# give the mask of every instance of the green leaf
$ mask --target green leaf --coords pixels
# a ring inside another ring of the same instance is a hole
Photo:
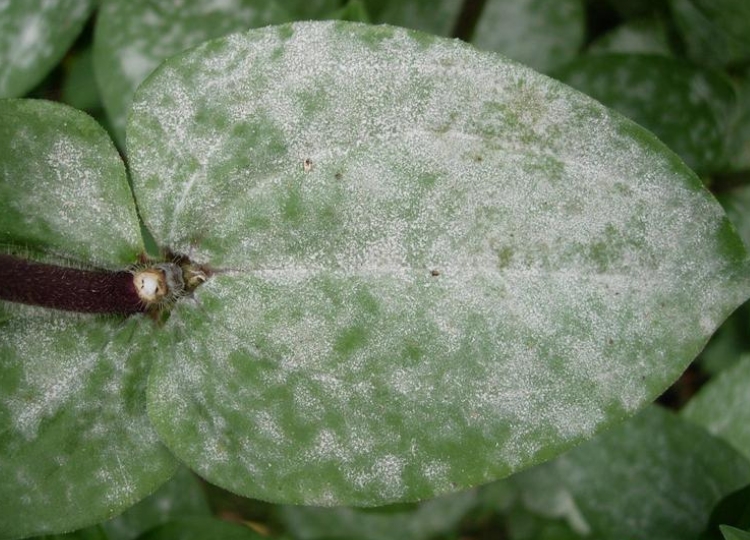
[[[108,136],[98,124],[82,112],[56,103],[34,100],[0,100],[0,240],[0,244],[11,244],[23,249],[58,255],[104,265],[131,264],[143,249],[134,202],[127,181],[124,165]]]
[[[750,4],[745,0],[670,0],[670,9],[676,24],[686,45],[687,53],[692,60],[710,66],[718,67],[750,60]]]
[[[618,53],[655,54],[667,56],[672,56],[671,48],[664,23],[660,18],[655,17],[646,19],[638,19],[624,23],[596,39],[588,48],[588,52],[597,54]]]
[[[46,535],[39,537],[35,537],[35,540],[110,540],[99,525],[64,534]]]
[[[738,100],[730,132],[728,136],[729,154],[730,161],[729,169],[733,171],[746,171],[750,170],[750,69],[746,69],[742,75],[735,78],[738,96]]]
[[[700,173],[713,172],[724,169],[727,160],[725,143],[735,103],[735,93],[729,81],[718,74],[691,66],[676,59],[653,55],[621,54],[582,56],[555,73],[556,78],[586,93],[648,128],[684,159],[686,163]]]
[[[750,479],[750,463],[741,455],[720,440],[712,437],[701,428],[657,407],[651,407],[629,421],[607,432],[553,461],[512,478],[523,492],[523,499],[529,509],[548,517],[566,517],[573,529],[584,535],[604,540],[630,538],[658,538],[662,540],[697,538],[706,525],[714,505],[726,495],[748,483]]]
[[[727,441],[750,460],[750,391],[750,356],[744,356],[740,362],[718,374],[695,396],[688,403],[682,412],[684,417],[703,426],[711,433]]]
[[[125,123],[135,89],[163,60],[172,55],[209,39],[256,27],[299,19],[319,18],[337,8],[337,0],[291,0],[279,1],[257,0],[230,0],[219,2],[208,0],[195,0],[181,4],[178,9],[172,0],[137,1],[123,0],[103,0],[98,14],[94,43],[94,60],[96,77],[100,87],[105,107],[117,139],[120,143],[124,143]]]
[[[411,505],[369,509],[362,509],[346,507],[330,508],[320,508],[305,506],[281,506],[279,517],[291,535],[297,540],[315,540],[328,536],[332,538],[357,538],[363,540],[425,540],[454,532],[462,518],[477,504],[477,490],[470,490]]]
[[[93,49],[89,47],[71,57],[66,66],[66,74],[61,91],[61,101],[81,110],[92,111],[97,111],[102,108],[101,97],[95,78],[93,64]]]
[[[736,228],[739,234],[746,246],[750,246],[750,185],[736,187],[716,196],[724,208],[728,216]]]
[[[463,0],[411,0],[407,2],[400,0],[363,0],[372,21],[376,23],[385,23],[423,31],[433,34],[444,36],[450,36],[455,29],[463,4]]]
[[[711,514],[707,528],[701,540],[715,539],[720,540],[722,536],[720,531],[721,525],[731,525],[746,530],[750,530],[750,483],[742,489],[733,492],[725,497],[716,505]]]
[[[94,0],[28,0],[24,1],[7,1],[0,3],[0,97],[17,97],[23,95],[43,79],[46,74],[55,66],[81,31],[94,6]]]
[[[149,377],[149,414],[166,444],[188,465],[214,483],[245,496],[286,503],[372,505],[421,499],[490,481],[549,458],[649,403],[680,375],[719,324],[748,294],[746,252],[719,206],[689,169],[651,134],[578,92],[520,65],[462,43],[396,28],[329,22],[272,27],[213,41],[167,61],[138,91],[127,131],[133,181],[143,218],[159,243],[213,267],[215,275],[175,309],[162,330],[175,336],[169,354],[160,355]]]
[[[721,531],[724,536],[725,540],[750,540],[750,531],[743,531],[739,529],[729,526],[725,525],[721,525],[720,528]]]
[[[182,467],[177,472],[172,479],[148,497],[119,516],[102,524],[109,540],[132,540],[149,529],[177,518],[193,517],[210,515],[210,510],[203,491],[197,478],[187,469]]]
[[[156,527],[138,537],[138,540],[174,540],[178,538],[182,540],[203,540],[210,539],[233,540],[264,540],[264,538],[245,526],[209,518],[196,518],[186,519],[176,520]]]
[[[147,320],[86,317],[9,304],[3,306],[4,320],[0,321],[0,468],[5,473],[0,481],[0,517],[0,538],[73,530],[109,518],[148,494],[171,475],[177,465],[151,428],[145,413],[145,374],[153,356],[152,335],[158,330]],[[87,115],[60,104],[27,100],[1,100],[0,105],[0,229],[3,241],[19,249],[39,250],[50,256],[63,254],[116,267],[133,262],[141,248],[135,211],[122,162],[101,128]]]
[[[174,473],[176,462],[161,444],[146,417],[144,394],[145,378],[153,353],[151,345],[153,329],[138,317],[124,321],[50,313],[40,308],[30,308],[2,325],[0,339],[0,424],[6,427],[0,435],[0,470],[9,471],[0,485],[0,515],[13,517],[0,522],[0,538],[12,538],[81,528],[114,516],[150,493]]]
[[[564,64],[574,57],[583,43],[584,33],[584,9],[582,0],[487,0],[473,34],[472,41],[477,47],[502,53],[513,59],[526,64],[540,71],[547,72]]]

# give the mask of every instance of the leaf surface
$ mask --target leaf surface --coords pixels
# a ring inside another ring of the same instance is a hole
[[[745,250],[719,206],[685,165],[646,131],[572,89],[502,57],[453,41],[395,28],[341,23],[303,23],[264,29],[213,41],[166,62],[139,90],[128,129],[132,173],[142,215],[159,243],[211,266],[216,274],[188,301],[180,303],[164,328],[175,336],[171,355],[160,356],[150,375],[149,414],[165,442],[184,461],[214,483],[246,496],[292,503],[376,505],[423,498],[496,479],[562,451],[655,398],[686,368],[718,325],[748,294]]]
[[[685,418],[701,425],[713,434],[727,441],[750,460],[750,391],[750,357],[745,356],[739,362],[717,375],[695,396],[690,400],[682,412]]]
[[[155,489],[172,474],[177,464],[152,430],[145,412],[145,376],[154,354],[152,340],[155,326],[139,317],[127,320],[69,314],[4,302],[0,308],[0,441],[0,470],[5,471],[0,482],[0,538],[14,538],[49,532],[62,532],[89,525],[113,516]],[[134,262],[141,245],[133,200],[126,181],[124,167],[112,143],[93,119],[66,106],[33,100],[1,100],[0,105],[0,223],[1,239],[14,250],[58,260],[62,255],[97,262],[106,267],[123,267]]]
[[[726,136],[734,119],[735,93],[728,80],[716,73],[694,67],[679,60],[658,55],[624,54],[584,55],[557,71],[555,77],[599,100],[649,129],[684,159],[687,164],[700,173],[721,171],[727,166]]]
[[[576,54],[583,43],[584,31],[584,8],[582,0],[487,0],[478,21],[471,40],[477,47],[502,53],[539,71],[548,72],[572,59]]]
[[[658,538],[664,540],[698,538],[708,523],[712,509],[725,496],[747,484],[750,479],[750,463],[744,457],[722,441],[709,435],[706,431],[666,411],[653,406],[625,423],[576,448],[555,460],[520,474],[512,479],[522,491],[522,496],[528,508],[547,517],[565,517],[572,528],[584,536],[603,540],[629,538]]]
[[[139,1],[121,0],[104,0],[99,11],[95,32],[94,61],[96,77],[102,93],[103,101],[117,140],[124,144],[125,123],[135,89],[163,60],[172,55],[209,39],[250,28],[291,21],[295,19],[319,18],[336,9],[337,0],[229,0],[218,2],[210,0],[195,0],[181,4],[178,9],[172,0]]]
[[[63,56],[83,27],[94,6],[94,0],[26,0],[0,2],[0,97],[18,97],[27,92],[45,76]]]

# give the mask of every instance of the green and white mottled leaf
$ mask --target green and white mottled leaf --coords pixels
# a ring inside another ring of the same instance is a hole
[[[622,53],[637,54],[655,54],[667,56],[672,56],[672,52],[664,23],[660,18],[654,17],[646,19],[638,19],[624,23],[596,39],[588,48],[588,52],[594,54]]]
[[[95,32],[94,59],[96,76],[102,92],[105,107],[118,141],[124,143],[125,123],[135,89],[165,58],[209,39],[250,28],[291,21],[297,19],[320,18],[335,10],[339,3],[335,0],[196,0],[176,3],[172,0],[102,0]]]
[[[138,537],[138,540],[203,540],[210,539],[233,540],[262,540],[266,539],[245,526],[217,519],[205,518],[184,518],[186,519],[175,520],[156,527]]]
[[[40,100],[0,100],[0,244],[10,244],[19,248],[74,258],[91,263],[114,264],[131,264],[143,249],[134,202],[127,181],[124,165],[106,132],[89,116],[68,106]]]
[[[94,6],[94,0],[26,0],[22,1],[2,0],[0,4],[0,97],[20,97],[41,81],[63,56],[80,32]]]
[[[676,59],[655,55],[623,54],[583,55],[555,73],[556,78],[586,93],[620,112],[649,129],[684,159],[686,163],[701,174],[725,169],[727,160],[726,135],[731,124],[736,98],[734,90],[728,80],[719,74],[695,67]]]
[[[450,36],[455,29],[463,4],[463,0],[412,0],[408,1],[398,0],[364,0],[365,7],[370,15],[370,20],[374,23],[384,23],[422,31],[441,36]]]
[[[187,517],[210,516],[211,512],[202,488],[197,478],[188,469],[181,467],[174,476],[154,493],[120,515],[102,524],[109,540],[132,540],[149,529],[172,520]]]
[[[126,321],[55,313],[39,308],[18,308],[18,315],[1,324],[0,337],[0,424],[5,427],[0,436],[0,470],[6,471],[0,483],[0,516],[0,538],[15,538],[44,533],[63,532],[93,524],[116,515],[153,491],[174,473],[176,461],[159,441],[146,416],[145,377],[154,353],[151,344],[154,327],[137,317]]]
[[[476,490],[469,490],[418,503],[401,506],[370,509],[363,509],[348,507],[324,508],[305,506],[282,506],[279,511],[279,519],[295,540],[315,540],[326,537],[337,538],[357,538],[361,540],[426,540],[453,533],[466,514],[475,507],[478,501]]]
[[[183,461],[211,481],[239,494],[272,501],[324,505],[376,505],[421,499],[500,478],[559,453],[653,400],[684,370],[722,320],[748,296],[746,252],[721,209],[689,169],[648,132],[576,91],[505,58],[458,42],[396,28],[330,22],[273,27],[212,41],[166,62],[138,91],[128,130],[132,177],[142,216],[159,243],[216,269],[214,276],[174,310],[163,331],[175,334],[171,354],[158,357],[149,379],[149,413],[164,441]]]
[[[651,407],[627,422],[576,448],[555,460],[513,477],[514,481],[522,491],[527,508],[546,517],[566,518],[571,528],[586,537],[602,540],[620,540],[624,538],[658,538],[662,540],[697,538],[707,525],[712,509],[725,496],[750,482],[750,462],[724,442],[711,436],[701,428],[657,407]]]
[[[543,72],[548,72],[564,64],[573,58],[583,44],[584,32],[584,9],[582,0],[487,0],[477,24],[471,42],[479,48],[498,52]]]
[[[750,4],[745,0],[670,0],[671,13],[685,43],[688,56],[696,62],[715,67],[747,61],[750,57]]]
[[[148,494],[173,473],[176,463],[151,428],[145,413],[145,376],[153,354],[150,336],[156,329],[148,322],[80,316],[3,303],[0,319],[0,464],[0,517],[0,538],[12,538],[47,532],[64,532],[109,518]],[[18,250],[94,261],[110,268],[133,263],[141,247],[137,218],[120,157],[102,129],[89,116],[63,105],[33,100],[0,100],[0,232],[3,242]]]
[[[750,460],[750,391],[750,356],[744,356],[740,362],[717,375],[695,396],[688,403],[682,412],[684,417],[701,425],[711,433],[727,441]]]

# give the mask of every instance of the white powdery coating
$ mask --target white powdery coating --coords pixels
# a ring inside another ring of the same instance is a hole
[[[142,81],[166,58],[209,39],[256,26],[260,26],[285,21],[278,3],[255,0],[206,0],[186,2],[176,2],[172,0],[158,0],[149,2],[106,2],[101,8],[97,23],[95,55],[96,76],[103,92],[103,100],[110,119],[121,141],[124,135],[126,121],[133,94]]]
[[[22,95],[34,84],[39,81],[64,53],[82,26],[92,7],[92,0],[28,0],[23,2],[0,2],[0,97],[14,97]]]
[[[0,469],[15,472],[0,482],[0,516],[16,516],[12,521],[0,520],[0,532],[3,536],[16,537],[73,529],[110,517],[149,493],[173,472],[175,462],[162,446],[147,419],[143,397],[145,382],[143,378],[148,366],[143,351],[151,345],[138,328],[136,319],[127,322],[53,313],[38,307],[17,310],[16,316],[4,323],[0,338],[0,417],[3,423]]]
[[[7,203],[9,209],[20,215],[21,222],[11,224],[10,236],[17,243],[44,243],[61,254],[80,260],[109,266],[133,262],[132,257],[143,248],[134,202],[127,182],[124,165],[107,135],[89,116],[65,106],[41,101],[16,101],[8,103],[3,111],[12,122],[12,133],[0,174],[0,187],[12,194]],[[40,118],[44,118],[45,124],[40,127]]]
[[[228,37],[165,64],[140,91],[132,114],[130,153],[136,191],[150,226],[160,241],[224,271],[198,290],[194,303],[182,303],[168,324],[178,334],[173,355],[153,371],[150,395],[154,422],[175,453],[213,481],[251,496],[312,504],[372,504],[415,498],[497,478],[589,436],[612,419],[632,413],[666,387],[698,352],[713,328],[747,294],[719,245],[724,215],[690,172],[650,136],[588,98],[516,64],[455,42],[414,35],[398,29],[311,22]]]

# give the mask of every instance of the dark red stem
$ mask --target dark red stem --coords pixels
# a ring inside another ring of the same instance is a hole
[[[133,275],[127,271],[84,270],[30,261],[25,259],[3,254],[0,258],[0,300],[15,302],[62,310],[89,313],[131,314],[146,311],[137,293],[133,281]]]

